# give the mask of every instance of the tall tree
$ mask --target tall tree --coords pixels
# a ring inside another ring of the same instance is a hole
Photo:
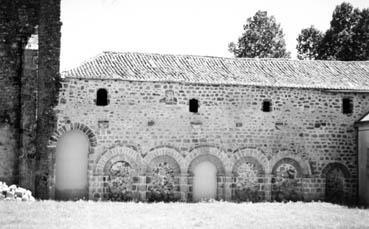
[[[327,31],[318,49],[318,59],[346,60],[351,60],[355,59],[355,50],[353,50],[353,36],[354,34],[353,29],[358,22],[360,12],[358,9],[354,9],[350,3],[343,3],[336,7],[333,13],[331,22],[330,27]]]
[[[286,49],[283,31],[280,26],[276,21],[274,16],[268,16],[266,11],[258,11],[254,16],[247,19],[247,23],[243,26],[244,32],[238,40],[237,44],[231,42],[229,45],[229,51],[233,53],[237,57],[252,57],[267,58],[290,58],[290,53]]]
[[[358,60],[369,60],[369,8],[365,9],[361,12],[360,17],[357,24],[353,30],[354,31],[353,40],[353,48],[355,51],[355,59]]]
[[[306,48],[304,43],[310,35],[305,33],[307,29],[303,30],[297,39],[298,43],[297,47],[299,56],[304,57],[308,56],[313,59],[334,60],[350,61],[353,60],[369,60],[369,9],[360,10],[356,8],[356,9],[349,3],[342,3],[336,7],[333,13],[330,28],[326,31],[321,39],[309,39],[311,49]],[[314,56],[309,54],[314,53]]]
[[[298,43],[296,47],[298,53],[297,57],[302,60],[305,59],[315,59],[318,55],[318,48],[323,38],[323,33],[315,28],[316,27],[312,26],[310,27],[302,30],[300,34],[297,39]]]

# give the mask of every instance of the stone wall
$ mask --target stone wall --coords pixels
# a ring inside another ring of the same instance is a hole
[[[42,1],[40,8],[39,39],[38,76],[38,85],[37,122],[36,132],[37,138],[35,149],[36,149],[36,154],[34,158],[36,163],[36,169],[26,168],[26,170],[30,170],[36,171],[35,178],[31,177],[28,179],[34,179],[36,196],[40,198],[48,198],[47,178],[49,174],[49,152],[47,148],[48,142],[51,136],[56,129],[56,117],[52,108],[56,107],[60,84],[59,64],[60,60],[60,45],[61,33],[60,10],[60,0],[49,0],[47,1]]]
[[[48,160],[45,160],[47,142],[54,131],[56,121],[53,111],[58,93],[59,71],[60,33],[60,0],[41,1],[37,0],[3,0],[0,5],[0,153],[1,157],[0,168],[0,179],[10,183],[17,183],[35,192],[37,197],[48,197],[41,192],[46,189],[45,185],[48,169]],[[26,53],[25,47],[30,36],[35,33],[37,26],[39,36],[38,65],[36,70],[27,64],[33,54]]]
[[[25,49],[23,57],[23,72],[21,77],[22,83],[21,92],[21,98],[20,102],[21,106],[21,111],[20,128],[21,132],[20,137],[21,139],[19,152],[20,152],[18,165],[19,169],[19,178],[18,182],[22,187],[26,187],[34,191],[33,179],[29,179],[35,172],[35,161],[31,159],[35,154],[36,131],[37,109],[37,102],[38,87],[37,83],[38,75],[38,66],[37,62],[38,58],[38,50],[36,46],[34,49]],[[24,169],[28,167],[31,169]]]
[[[0,137],[0,153],[1,157],[0,168],[0,179],[10,183],[17,183],[19,175],[18,159],[20,155],[21,139],[20,129],[21,115],[21,94],[22,82],[21,77],[23,70],[24,52],[24,48],[30,35],[34,32],[34,29],[38,22],[38,18],[39,0],[22,1],[18,0],[6,0],[1,2],[0,7]]]
[[[80,129],[87,134],[93,143],[89,160],[89,185],[90,198],[107,198],[109,190],[109,170],[106,166],[113,160],[124,161],[135,171],[129,186],[141,199],[145,199],[150,181],[145,178],[153,176],[146,170],[152,159],[159,155],[174,159],[181,172],[174,175],[174,195],[179,192],[182,200],[191,200],[191,164],[198,160],[209,160],[218,166],[218,199],[236,199],[236,195],[240,200],[257,199],[302,199],[306,200],[323,199],[326,185],[326,175],[337,169],[348,176],[342,177],[345,186],[344,192],[356,197],[357,177],[357,164],[356,133],[353,123],[369,111],[368,94],[336,92],[310,89],[275,88],[247,86],[221,85],[204,85],[173,83],[131,82],[126,81],[66,79],[62,84],[59,100],[59,104],[56,108],[59,129],[49,143],[51,155],[49,181],[52,188],[54,178],[53,156],[58,138],[65,132],[72,129]],[[108,89],[109,106],[95,106],[96,94],[98,88]],[[353,114],[342,114],[342,97],[351,97],[353,102]],[[189,113],[188,101],[193,98],[199,100],[199,113]],[[272,112],[262,112],[262,104],[264,100],[270,100],[272,104]],[[161,154],[154,155],[158,148]]]

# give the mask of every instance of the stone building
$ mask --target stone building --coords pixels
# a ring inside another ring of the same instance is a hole
[[[358,193],[358,155],[356,123],[369,112],[369,62],[305,61],[278,59],[243,59],[191,56],[105,52],[62,74],[62,84],[55,112],[57,117],[57,129],[49,143],[49,193],[51,198],[87,198],[91,199],[167,201],[173,200],[192,201],[211,198],[238,201],[289,200],[325,200],[337,202],[356,201]]]
[[[361,202],[369,205],[369,116],[369,62],[298,61],[275,59],[243,59],[106,52],[63,74],[63,80],[59,75],[60,33],[60,0],[4,0],[0,6],[0,89],[0,180],[18,184],[33,191],[37,198],[75,199],[80,198],[122,200],[171,200],[194,201],[211,198],[238,201],[289,200],[307,200],[318,199],[339,202]],[[38,40],[32,34],[38,30]]]

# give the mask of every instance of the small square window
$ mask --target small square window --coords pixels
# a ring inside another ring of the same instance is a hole
[[[270,100],[264,100],[262,104],[262,111],[265,112],[271,112],[272,110],[272,104]]]
[[[353,103],[352,98],[343,98],[342,101],[342,113],[345,114],[352,114],[353,112]]]

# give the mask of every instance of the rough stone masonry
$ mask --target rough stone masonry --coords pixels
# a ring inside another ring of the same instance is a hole
[[[369,63],[326,62],[279,60],[261,60],[149,54],[106,52],[65,73],[57,106],[58,132],[54,135],[50,144],[52,165],[49,180],[54,181],[58,178],[53,165],[57,163],[58,141],[69,132],[80,131],[89,139],[88,170],[88,188],[84,190],[86,198],[118,200],[177,200],[194,201],[196,175],[194,171],[201,162],[208,161],[216,165],[217,189],[214,198],[237,201],[288,200],[312,200],[323,199],[339,202],[357,200],[357,133],[353,124],[369,111],[368,93],[365,88],[368,82],[345,84],[346,75],[354,74],[352,80],[368,73]],[[197,108],[192,111],[191,104],[195,99]],[[54,182],[49,193],[56,193]],[[265,76],[278,80],[271,83]]]
[[[9,183],[16,183],[32,190],[38,197],[47,198],[47,178],[48,174],[47,149],[47,144],[55,128],[55,119],[53,108],[56,104],[58,95],[59,79],[60,29],[60,0],[2,0],[0,6],[0,140],[0,179]],[[25,48],[30,37],[38,30],[38,50],[28,51]],[[38,61],[35,67],[32,60],[35,52],[37,53]]]
[[[369,62],[296,61],[268,59],[264,60],[106,52],[63,74],[63,79],[59,78],[60,10],[59,1],[9,1],[1,4],[0,39],[0,84],[1,90],[0,109],[0,179],[8,183],[17,183],[35,192],[37,198],[74,199],[164,201],[192,201],[211,198],[238,201],[326,200],[336,202],[356,202],[358,198],[358,153],[356,123],[369,112]],[[38,50],[30,50],[26,48],[29,37],[38,31]],[[201,185],[209,180],[213,182],[205,188]]]

